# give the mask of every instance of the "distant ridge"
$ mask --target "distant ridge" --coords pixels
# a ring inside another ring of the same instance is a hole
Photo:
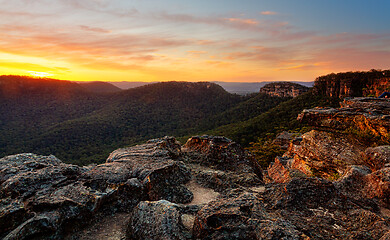
[[[219,85],[223,87],[227,92],[236,94],[243,95],[259,92],[260,89],[267,84],[272,83],[274,82],[232,82],[216,81],[211,82]],[[119,88],[125,90],[151,84],[157,83],[159,82],[140,82],[142,81],[135,82],[131,82],[123,81],[121,82],[104,82]],[[309,82],[291,81],[291,83],[295,83],[308,87],[313,87],[314,83],[313,81]],[[80,83],[92,83],[90,82],[77,82]],[[290,81],[285,81],[288,82]]]
[[[260,93],[263,93],[271,96],[284,97],[296,97],[308,91],[310,89],[307,87],[296,83],[288,82],[275,82],[273,83],[269,83],[260,89]]]
[[[93,82],[79,82],[80,85],[87,90],[91,92],[100,93],[109,93],[118,92],[122,90],[122,89],[110,83],[106,82],[95,81]]]
[[[274,82],[230,82],[216,81],[212,83],[215,83],[221,86],[227,91],[231,93],[234,93],[242,95],[259,92],[259,90],[267,84],[272,83]],[[287,82],[294,83],[302,85],[306,87],[313,87],[314,83],[315,82],[303,82],[295,81],[289,82],[291,81],[284,81]]]
[[[108,82],[111,84],[121,89],[125,89],[124,90],[133,88],[140,87],[145,85],[157,83],[158,82],[131,82],[124,81],[120,82]]]
[[[260,88],[271,82],[230,82],[218,81],[214,81],[211,83],[215,83],[221,86],[228,92],[242,95],[259,92]],[[128,89],[142,86],[150,84],[157,83],[158,82],[128,82],[124,81],[122,82],[108,82],[111,84],[119,88],[124,89]],[[308,87],[313,87],[314,83],[315,82],[306,82],[294,81],[291,83],[295,83]]]

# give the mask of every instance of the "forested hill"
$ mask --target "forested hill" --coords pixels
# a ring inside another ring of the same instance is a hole
[[[1,156],[24,152],[32,152],[40,154],[52,154],[68,162],[83,164],[94,162],[103,162],[108,153],[117,148],[134,144],[151,138],[169,135],[182,136],[200,133],[213,128],[220,124],[226,124],[246,120],[263,112],[275,106],[286,99],[272,97],[256,94],[249,96],[241,96],[229,93],[216,84],[203,82],[199,83],[173,82],[151,84],[140,87],[113,93],[99,94],[87,90],[76,83],[49,79],[38,79],[26,77],[10,76],[0,76],[0,83],[0,148]]]
[[[80,85],[85,89],[91,92],[100,93],[112,93],[122,91],[122,89],[114,85],[107,82],[102,82],[96,81],[94,82],[79,82],[79,86]]]

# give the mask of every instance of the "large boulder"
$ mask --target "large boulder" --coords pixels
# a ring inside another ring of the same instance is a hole
[[[292,178],[305,176],[305,173],[301,172],[299,169],[293,168],[295,167],[291,164],[296,164],[297,166],[297,162],[296,160],[295,162],[293,158],[283,157],[276,157],[274,162],[273,162],[268,166],[267,171],[268,176],[267,180],[271,182],[282,183],[289,182]]]
[[[336,180],[335,185],[344,195],[356,200],[356,202],[365,203],[364,205],[371,208],[376,209],[378,208],[378,204],[389,209],[390,205],[390,168],[384,168],[377,171],[372,172],[367,166],[351,166],[347,172],[337,181]]]
[[[300,239],[300,232],[288,222],[274,214],[266,212],[260,198],[252,193],[243,193],[238,196],[228,197],[211,202],[204,207],[198,212],[194,223],[193,234],[193,239],[269,239]]]
[[[88,179],[104,179],[108,182],[120,183],[130,178],[137,178],[143,185],[149,200],[159,200],[164,199],[179,203],[189,203],[192,199],[192,193],[183,185],[191,179],[191,173],[184,163],[173,159],[180,156],[180,145],[174,138],[170,137],[164,137],[166,138],[150,140],[145,144],[128,148],[118,149],[111,153],[107,160],[107,163],[98,166],[83,175]]]
[[[195,136],[190,138],[183,147],[182,151],[191,163],[196,163],[219,170],[236,172],[237,173],[256,174],[261,181],[263,177],[262,169],[261,167],[250,153],[246,151],[238,144],[227,138],[218,136],[206,136]]]
[[[286,157],[293,158],[290,164],[291,169],[296,169],[310,176],[319,176],[331,179],[336,179],[340,176],[345,173],[349,166],[354,165],[360,165],[364,163],[363,155],[365,150],[365,146],[355,141],[353,141],[343,136],[321,131],[313,130],[302,135],[301,140],[292,142],[288,150],[284,155]]]
[[[128,239],[141,240],[158,240],[162,239],[169,240],[182,240],[191,239],[190,231],[184,226],[182,219],[182,214],[180,210],[180,206],[165,200],[149,202],[149,201],[140,202],[133,210],[127,231]]]

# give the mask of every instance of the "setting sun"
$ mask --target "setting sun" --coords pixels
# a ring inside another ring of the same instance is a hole
[[[52,76],[54,75],[49,73],[43,72],[38,72],[32,71],[28,71],[31,76],[38,77],[47,77]]]
[[[359,4],[349,4],[338,1],[330,1],[326,4],[286,1],[282,4],[268,1],[199,1],[186,2],[176,0],[162,1],[125,1],[121,0],[107,1],[56,1],[34,1],[2,1],[0,13],[0,73],[5,74],[18,74],[81,81],[213,81],[240,82],[283,81],[313,81],[315,77],[332,72],[359,70],[369,70],[373,68],[387,69],[390,58],[388,27],[386,23],[390,21],[384,4],[371,4],[360,1]],[[317,16],[313,22],[311,15]]]

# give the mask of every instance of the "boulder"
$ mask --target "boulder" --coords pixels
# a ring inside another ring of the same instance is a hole
[[[32,215],[28,213],[24,206],[23,202],[19,199],[12,199],[9,197],[0,200],[0,237],[5,233],[15,228],[29,218],[33,216]]]
[[[241,195],[219,199],[210,203],[205,206],[198,212],[194,222],[193,235],[193,239],[268,239],[299,239],[300,233],[293,226],[276,215],[266,212],[259,198],[255,194],[249,193],[242,193]]]
[[[259,180],[258,176],[254,173],[241,173],[229,171],[216,170],[208,167],[196,164],[188,164],[191,170],[193,178],[197,183],[206,188],[210,188],[218,192],[224,192],[229,191],[236,188],[249,188],[263,185],[263,182]]]
[[[298,167],[291,165],[294,163],[296,164],[296,161],[294,162],[294,159],[286,157],[276,157],[274,162],[273,162],[269,165],[267,169],[268,179],[269,179],[273,182],[280,183],[284,183],[290,181],[292,178],[297,177],[302,177],[306,175],[304,173],[300,171]]]
[[[173,159],[180,157],[180,146],[174,138],[170,137],[151,140],[144,144],[122,149],[118,149],[111,153],[105,164],[98,165],[82,175],[94,189],[104,189],[110,184],[121,184],[132,178],[137,178],[140,182],[147,195],[149,200],[157,200],[164,199],[175,202],[182,203],[189,203],[192,199],[192,193],[183,185],[191,179],[191,173],[184,163]]]
[[[321,131],[313,130],[302,135],[302,140],[298,141],[293,141],[284,156],[293,159],[289,165],[290,168],[299,170],[309,176],[319,176],[334,180],[340,177],[347,170],[348,166],[355,165],[361,165],[365,162],[362,157],[365,149],[364,145],[360,144],[341,135],[334,135],[336,134]]]
[[[209,136],[195,136],[190,138],[183,147],[182,151],[185,155],[190,163],[196,163],[219,170],[226,171],[231,171],[241,173],[255,173],[261,181],[263,176],[261,167],[250,153],[246,151],[238,144],[227,138],[218,136]]]
[[[341,178],[334,182],[335,186],[337,187],[339,191],[345,195],[355,199],[361,199],[363,196],[362,190],[363,188],[366,184],[366,176],[372,173],[371,172],[371,171],[368,167],[364,166],[350,166],[348,170],[346,172]]]
[[[24,222],[6,236],[2,239],[7,240],[14,240],[35,239],[39,239],[48,238],[51,236],[58,239],[58,236],[55,236],[58,226],[56,223],[56,218],[55,214],[48,214],[42,215],[38,215],[31,218]]]
[[[371,147],[370,147],[365,150],[365,154],[367,158],[366,163],[369,166],[375,171],[380,169],[386,166],[390,168],[390,145],[383,145],[385,146]]]
[[[295,133],[291,133],[286,131],[282,131],[284,132],[279,133],[273,141],[273,144],[275,144],[281,147],[281,149],[286,150],[287,150],[289,146],[291,141],[296,138],[301,136],[303,134]]]
[[[385,203],[387,208],[389,208],[390,206],[390,167],[388,167],[374,172],[366,176],[366,183],[363,190],[367,198],[376,198],[384,202]]]
[[[367,166],[351,166],[349,170],[337,181],[334,184],[344,195],[349,197],[359,203],[373,210],[378,210],[380,206],[388,208],[390,207],[390,168],[383,168],[377,171],[372,172]]]
[[[178,205],[165,200],[158,201],[148,201],[140,202],[133,210],[127,230],[128,239],[143,240],[158,240],[162,239],[169,240],[182,240],[191,239],[191,235],[187,228],[184,225],[182,219],[182,214],[179,209]]]

